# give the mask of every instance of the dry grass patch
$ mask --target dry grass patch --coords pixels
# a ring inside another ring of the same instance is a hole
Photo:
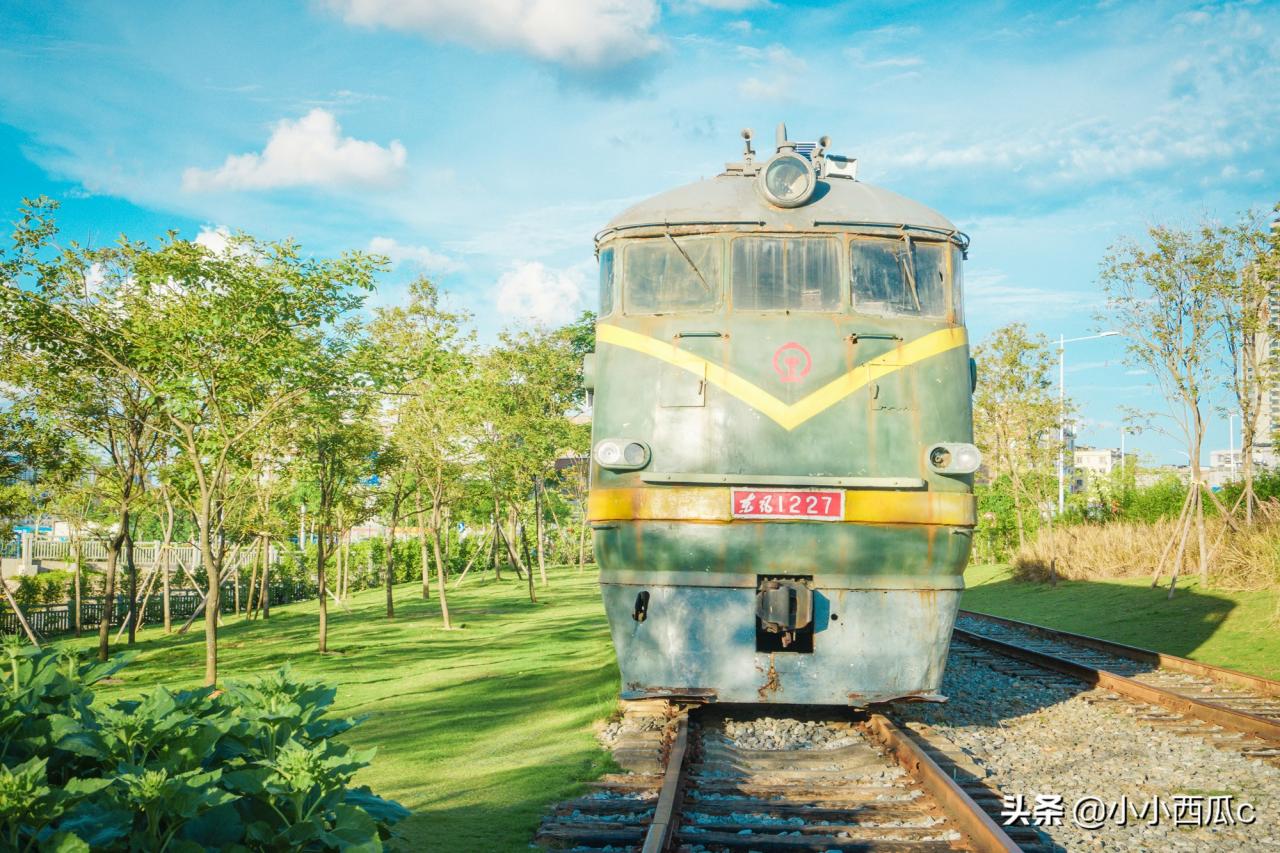
[[[1052,580],[1055,571],[1058,578],[1085,580],[1140,577],[1153,572],[1175,531],[1176,521],[1171,519],[1153,523],[1119,522],[1061,527],[1051,533],[1043,528],[1036,537],[1017,552],[1012,562],[1016,579],[1044,582]],[[1210,518],[1206,520],[1206,539],[1211,553],[1209,579],[1214,586],[1226,589],[1266,589],[1280,584],[1280,520],[1269,518],[1238,532],[1227,529],[1222,519]],[[1187,545],[1178,575],[1185,576],[1198,571],[1199,550],[1193,534]],[[1177,556],[1171,552],[1165,560],[1165,577],[1169,574]]]

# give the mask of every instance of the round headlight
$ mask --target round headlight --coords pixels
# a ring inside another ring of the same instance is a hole
[[[816,185],[816,179],[811,165],[807,159],[792,153],[784,153],[776,156],[769,161],[761,172],[760,186],[767,199],[774,204],[781,207],[794,207],[805,203],[811,196]]]
[[[596,461],[601,465],[607,467],[617,464],[623,457],[623,451],[622,447],[619,443],[612,441],[602,441],[596,446],[595,455]]]

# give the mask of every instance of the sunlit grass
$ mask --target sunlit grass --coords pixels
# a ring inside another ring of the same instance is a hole
[[[970,566],[965,577],[967,588],[961,603],[965,608],[1117,641],[1273,678],[1280,678],[1280,632],[1274,622],[1278,590],[1240,591],[1235,592],[1201,588],[1193,577],[1181,580],[1172,600],[1168,598],[1167,582],[1153,590],[1148,579],[1140,578],[1099,581],[1061,581],[1055,585],[1013,581],[1007,565]]]
[[[525,850],[546,806],[579,792],[583,781],[604,772],[608,758],[595,744],[590,724],[613,710],[619,682],[594,570],[554,569],[549,587],[537,589],[539,604],[529,603],[523,582],[468,581],[449,597],[452,619],[462,630],[441,631],[437,601],[422,602],[418,583],[396,587],[396,620],[386,620],[384,590],[370,590],[354,595],[350,614],[330,604],[329,655],[316,654],[317,615],[315,602],[275,609],[269,623],[228,617],[221,632],[221,675],[229,679],[249,677],[288,662],[299,672],[338,687],[338,713],[368,718],[345,738],[357,747],[377,746],[379,755],[357,780],[414,812],[398,829],[406,850],[473,851]],[[202,682],[204,647],[200,623],[184,637],[167,636],[152,627],[139,632],[138,658],[120,673],[121,683],[102,688],[107,697],[135,695],[149,686],[194,687]],[[88,647],[91,638],[67,642]]]

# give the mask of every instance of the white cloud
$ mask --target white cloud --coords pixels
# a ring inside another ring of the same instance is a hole
[[[615,67],[649,55],[661,48],[660,39],[652,32],[660,16],[656,0],[326,0],[326,5],[338,12],[349,25],[381,26],[420,33],[431,38],[460,42],[475,47],[517,50],[544,61],[582,69]]]
[[[585,301],[583,293],[586,282],[585,271],[581,266],[563,270],[552,269],[539,262],[517,262],[512,269],[502,275],[498,281],[495,301],[499,313],[508,318],[550,325],[559,325],[573,320],[581,311]]]
[[[738,87],[740,94],[746,98],[758,100],[777,100],[794,98],[804,89],[796,75],[806,70],[806,62],[781,45],[775,44],[762,48],[738,46],[736,50],[738,58],[746,61],[761,72],[761,76],[747,77]]]
[[[220,168],[213,170],[189,168],[183,174],[183,189],[194,192],[216,190],[253,190],[305,185],[324,186],[340,185],[370,187],[387,186],[401,173],[406,161],[406,150],[398,140],[385,147],[372,142],[342,136],[340,126],[332,113],[317,107],[296,121],[285,119],[277,123],[263,151],[229,156]]]
[[[1012,283],[1004,272],[997,270],[966,270],[964,283],[966,319],[970,326],[980,325],[985,328],[993,328],[1008,322],[1049,319],[1073,312],[1086,316],[1095,308],[1102,304],[1101,298],[1095,294],[1040,288]]]
[[[369,253],[386,256],[394,265],[410,264],[425,272],[444,273],[454,272],[463,268],[463,264],[453,258],[424,246],[419,246],[400,243],[392,238],[377,236],[370,241],[368,248]]]
[[[206,225],[202,228],[193,242],[206,248],[215,254],[221,254],[226,251],[231,235],[229,230],[224,226],[211,227]]]
[[[789,77],[770,80],[764,80],[754,77],[748,77],[739,86],[739,91],[742,96],[755,100],[780,100],[794,95],[795,91]]]
[[[106,279],[105,269],[101,263],[93,261],[85,271],[84,280],[85,290],[86,294],[95,294],[99,292]]]

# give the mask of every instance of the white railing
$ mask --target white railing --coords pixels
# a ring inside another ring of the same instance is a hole
[[[36,562],[57,562],[70,563],[78,556],[84,563],[105,563],[109,557],[107,543],[102,540],[65,541],[37,538],[25,533],[19,541],[3,543],[3,557],[20,559],[23,571],[31,570]],[[249,565],[262,558],[256,542],[229,546],[224,558],[224,566],[230,570]],[[171,568],[177,570],[179,563],[194,571],[201,562],[198,546],[190,543],[171,543],[168,547]],[[136,542],[133,546],[133,559],[136,566],[151,567],[162,559],[166,547],[160,542]],[[269,548],[269,560],[272,565],[278,564],[281,556],[279,549],[273,546]]]

